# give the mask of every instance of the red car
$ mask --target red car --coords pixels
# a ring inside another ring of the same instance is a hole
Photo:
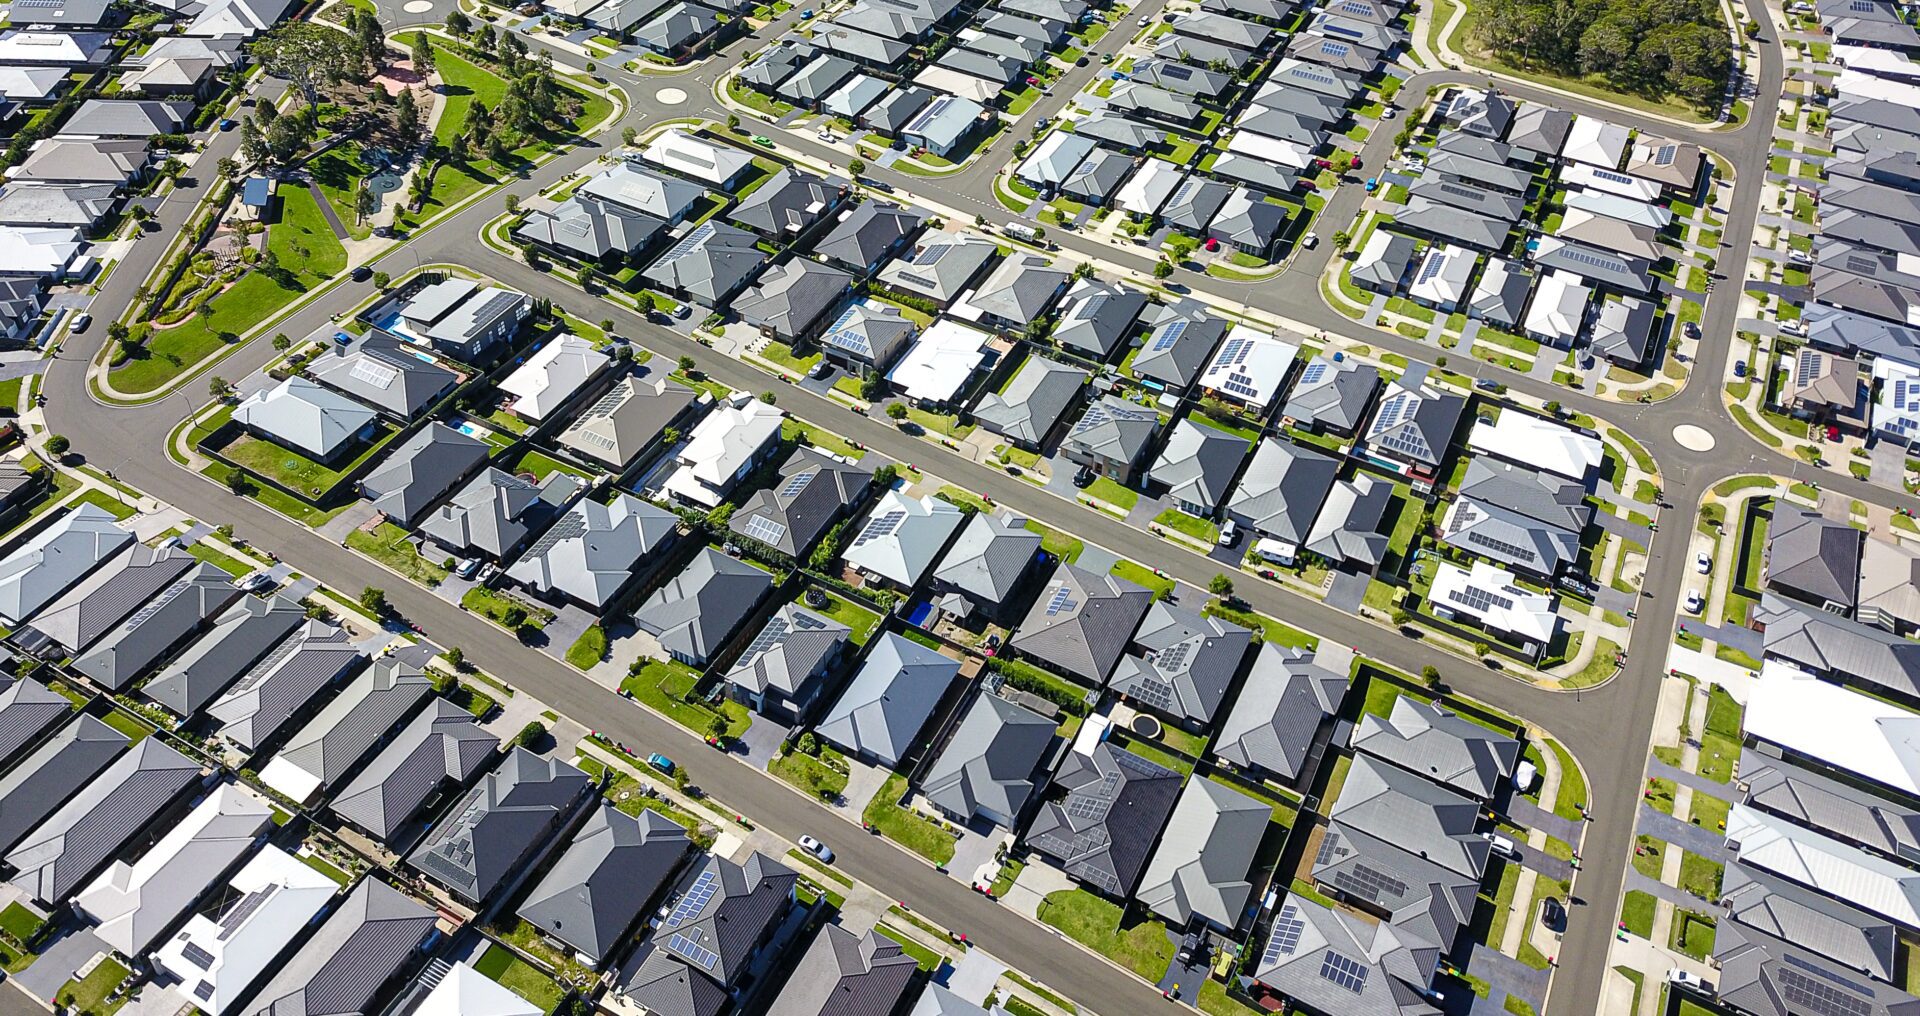
[[[1204,247],[1207,251],[1212,252],[1217,251],[1220,246],[1219,241],[1214,238],[1210,238],[1205,241]]]
[[[1840,432],[1838,426],[1829,424],[1826,428],[1826,441],[1833,442],[1840,440]]]

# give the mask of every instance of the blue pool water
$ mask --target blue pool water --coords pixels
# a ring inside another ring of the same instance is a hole
[[[931,602],[921,602],[914,607],[908,618],[908,622],[915,627],[924,627],[934,612]]]

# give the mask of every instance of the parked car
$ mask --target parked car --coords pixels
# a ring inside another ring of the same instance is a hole
[[[1204,244],[1205,251],[1214,252],[1220,250],[1220,244],[1218,240],[1214,238],[1208,238]]]
[[[1239,531],[1235,520],[1230,519],[1220,528],[1217,539],[1218,545],[1224,547],[1231,547],[1238,541]]]
[[[1397,108],[1389,106],[1384,108],[1380,116],[1380,120],[1387,121],[1395,119],[1397,115]]]
[[[770,138],[762,135],[754,135],[751,139],[752,143],[764,147],[771,148],[775,145]]]
[[[1082,465],[1072,478],[1073,485],[1078,488],[1084,488],[1090,486],[1096,477],[1092,469]]]
[[[648,755],[646,761],[649,766],[664,774],[671,776],[677,768],[676,763],[670,758],[659,752],[653,752]]]
[[[1712,564],[1712,557],[1708,552],[1702,551],[1696,555],[1696,559],[1695,563],[1697,572],[1701,574],[1707,574],[1711,572]]]
[[[1825,429],[1826,441],[1833,442],[1840,440],[1840,431],[1837,425],[1831,424],[1827,424]]]
[[[222,118],[219,122],[218,127],[221,132],[225,132],[233,130],[237,126],[238,121],[232,118]]]
[[[833,367],[829,361],[823,359],[815,364],[808,372],[808,376],[817,379],[825,377],[832,371]]]
[[[1711,983],[1706,981],[1698,975],[1678,968],[1669,969],[1667,979],[1670,984],[1705,994],[1712,994],[1714,989]]]
[[[1698,588],[1693,588],[1688,591],[1685,603],[1685,610],[1692,614],[1698,614],[1704,609],[1704,596],[1702,590]]]
[[[373,273],[372,269],[364,264],[353,269],[350,278],[355,282],[362,282],[366,281],[372,277]]]
[[[1520,859],[1520,853],[1514,842],[1507,837],[1498,833],[1489,831],[1482,835],[1490,845],[1494,853],[1506,859],[1515,860]]]
[[[1744,359],[1736,361],[1734,367],[1736,378],[1743,378],[1747,377],[1748,369],[1746,361]]]
[[[1308,231],[1302,237],[1301,246],[1306,249],[1312,249],[1316,247],[1319,240],[1316,232]]]
[[[803,835],[798,840],[799,846],[804,850],[818,857],[824,862],[831,863],[836,859],[833,851],[811,835]]]
[[[90,312],[81,312],[74,317],[70,330],[75,333],[80,333],[86,331],[90,325],[92,318]]]

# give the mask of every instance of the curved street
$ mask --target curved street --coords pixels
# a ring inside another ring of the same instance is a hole
[[[1687,567],[1684,542],[1656,536],[1649,549],[1644,601],[1621,675],[1580,694],[1545,691],[1400,638],[1385,638],[1380,627],[1261,582],[1242,592],[1256,609],[1414,673],[1434,662],[1454,688],[1540,725],[1563,742],[1583,764],[1593,796],[1584,868],[1549,1003],[1553,1013],[1588,1012],[1600,994],[1666,650]],[[1748,0],[1748,12],[1763,25],[1748,121],[1733,130],[1683,130],[1619,109],[1503,79],[1503,91],[1699,143],[1720,153],[1737,171],[1718,270],[1727,281],[1708,298],[1690,381],[1672,399],[1645,405],[1604,401],[1462,356],[1449,368],[1607,420],[1641,442],[1657,460],[1677,532],[1686,532],[1699,499],[1718,479],[1741,472],[1804,473],[1799,463],[1753,440],[1722,408],[1721,391],[1782,81],[1781,51],[1760,0]],[[314,532],[171,463],[163,446],[167,434],[206,394],[197,374],[170,395],[139,407],[108,407],[89,394],[88,373],[106,330],[68,339],[44,378],[48,425],[98,466],[201,519],[232,523],[237,533],[307,573],[350,585],[371,571],[364,559]],[[461,646],[474,661],[571,716],[596,718],[609,737],[693,760],[694,780],[724,803],[789,838],[817,830],[819,808],[748,764],[702,751],[694,735],[619,698],[491,625],[411,584],[387,583],[388,598],[439,643]],[[843,867],[999,955],[1025,958],[1033,972],[1089,1010],[1112,1016],[1167,1004],[1135,978],[1113,976],[1077,946],[992,904],[879,839],[845,837],[838,847]],[[726,117],[713,95],[716,78],[796,20],[792,12],[697,66],[674,75],[602,71],[630,100],[626,116],[601,134],[503,188],[524,199],[599,158],[624,129],[692,116]],[[609,303],[597,309],[623,334],[667,357],[692,355],[715,379],[749,391],[778,387],[781,407],[902,461],[929,461],[931,446],[715,352]],[[1203,587],[1218,565],[1098,513],[1071,508],[1033,485],[957,456],[943,456],[938,474],[1019,511],[1045,518],[1070,510],[1077,535]],[[501,212],[501,193],[492,193],[376,259],[395,275],[418,264],[453,262],[579,312],[592,298],[480,243],[479,232]],[[1433,348],[1347,319],[1320,301],[1318,281],[1334,245],[1300,253],[1279,284],[1239,285],[1182,270],[1171,280],[1322,331],[1421,359]],[[978,162],[945,177],[910,176],[876,166],[866,174],[906,195],[921,194],[1003,225],[1020,219],[993,199],[993,177],[1012,156],[1004,138]],[[340,284],[265,331],[304,335],[367,298],[366,285]],[[125,307],[162,253],[161,243],[137,244],[101,292],[99,307]],[[1145,255],[1059,230],[1049,234],[1067,254],[1145,274],[1154,263]],[[1066,75],[1014,128],[1058,112],[1100,67],[1097,60]],[[1920,502],[1850,478],[1807,474],[1835,493],[1916,509]],[[164,237],[184,224],[209,182],[204,178],[171,194],[158,213]],[[273,359],[270,344],[256,340],[238,348],[214,370],[232,379]],[[1320,221],[1328,232],[1352,220],[1365,194],[1350,184],[1333,194]],[[1436,84],[1483,81],[1485,77],[1439,70],[1415,75],[1405,86],[1414,103]],[[793,131],[780,133],[780,147],[822,163],[845,156]],[[1709,453],[1689,451],[1673,438],[1680,425],[1703,427],[1717,443]],[[445,12],[411,15],[385,0],[381,12],[392,27],[440,22]],[[1383,164],[1392,146],[1392,132],[1377,129],[1361,151],[1368,166]],[[688,103],[664,108],[651,98],[669,83],[688,92]],[[238,134],[215,134],[208,155],[231,154]],[[1094,48],[1097,55],[1127,41],[1116,31]]]

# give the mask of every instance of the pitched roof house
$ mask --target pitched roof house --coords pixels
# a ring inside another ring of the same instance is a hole
[[[344,776],[379,742],[433,693],[433,680],[422,671],[390,656],[378,659],[313,716],[260,771],[260,780],[292,801],[306,801]]]
[[[434,911],[377,878],[362,878],[346,899],[253,998],[248,1007],[252,1016],[350,1016],[375,1010],[386,988],[406,971],[423,944],[432,939],[438,917]]]
[[[961,668],[958,661],[889,631],[878,636],[860,671],[815,730],[818,735],[850,753],[888,767],[896,766],[916,744],[919,733]]]
[[[884,579],[906,590],[916,587],[966,520],[964,511],[949,501],[928,494],[915,500],[894,489],[884,493],[843,555],[846,563],[860,569],[862,573]]]
[[[1272,806],[1212,779],[1189,780],[1166,826],[1166,831],[1153,855],[1134,898],[1178,928],[1185,928],[1197,922],[1230,929],[1236,926],[1253,890],[1247,876],[1272,817]]]
[[[275,386],[250,395],[233,410],[233,421],[266,438],[306,454],[322,462],[332,461],[368,434],[377,416],[376,411],[301,376],[293,376]]]
[[[1102,685],[1115,668],[1154,599],[1150,591],[1116,576],[1098,574],[1061,562],[1009,644],[1022,655],[1090,685]]]
[[[1046,779],[1045,766],[1057,744],[1057,723],[996,694],[984,693],[977,696],[922,778],[921,791],[930,805],[964,825],[978,818],[1009,829],[1016,828]]]
[[[1298,788],[1310,784],[1323,739],[1339,712],[1350,683],[1345,673],[1333,669],[1340,654],[1331,649],[1316,652],[1262,643],[1235,703],[1221,724],[1210,754],[1236,767],[1270,775]]]
[[[652,569],[642,562],[677,539],[680,520],[674,513],[616,490],[607,504],[590,497],[575,502],[507,571],[507,576],[546,598],[568,600],[597,613],[606,609],[625,588]]]
[[[1364,752],[1483,800],[1492,799],[1502,780],[1508,779],[1519,762],[1522,745],[1515,737],[1498,734],[1444,709],[1406,696],[1398,697],[1388,715],[1364,714],[1349,743],[1354,750]]]
[[[792,602],[778,608],[768,619],[747,649],[736,660],[724,678],[734,697],[756,711],[794,726],[809,714],[824,689],[826,673],[838,662],[853,631],[845,624]]]
[[[1140,650],[1122,657],[1109,682],[1110,692],[1188,728],[1207,729],[1239,672],[1252,642],[1252,632],[1240,626],[1186,608],[1154,601],[1133,640]]]
[[[383,841],[394,842],[394,836],[439,789],[446,785],[461,786],[484,766],[498,751],[499,739],[479,727],[470,713],[449,701],[435,697],[424,711],[414,716],[361,771],[334,796],[330,808],[337,816]]]
[[[770,573],[705,546],[682,571],[659,587],[634,614],[635,625],[658,639],[661,644],[676,660],[701,668],[719,653],[774,586]]]
[[[898,942],[871,929],[860,935],[838,925],[823,924],[784,987],[767,1010],[767,1016],[881,1016],[896,1011],[916,978],[919,963],[905,953]]]
[[[496,891],[524,873],[525,862],[546,840],[567,825],[580,799],[592,791],[594,784],[583,772],[561,761],[543,758],[516,746],[508,756],[448,812],[448,817],[406,856],[406,865],[431,879],[469,906],[479,907]]]
[[[693,846],[683,827],[657,812],[643,809],[636,816],[620,811],[609,801],[595,805],[558,859],[516,909],[521,918],[597,965],[610,959],[627,934],[667,884]]]
[[[1076,743],[1052,781],[1059,793],[1045,803],[1025,832],[1027,847],[1056,861],[1068,876],[1113,898],[1128,899],[1145,868],[1152,849],[1173,810],[1182,785],[1181,774],[1103,740],[1084,750]]]

